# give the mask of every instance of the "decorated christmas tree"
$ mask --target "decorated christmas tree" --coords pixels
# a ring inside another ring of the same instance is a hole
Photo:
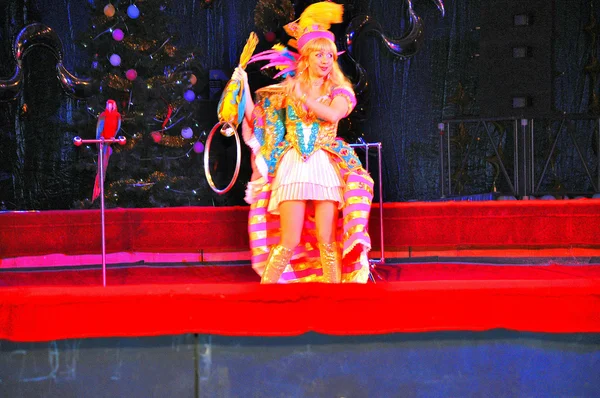
[[[204,143],[208,132],[216,121],[216,102],[208,99],[208,74],[201,65],[201,54],[199,49],[185,47],[178,37],[177,19],[169,14],[171,1],[149,0],[134,2],[124,2],[90,1],[90,24],[77,41],[92,60],[90,66],[80,73],[90,75],[97,87],[97,93],[88,98],[86,110],[74,116],[78,135],[84,138],[95,138],[97,117],[103,110],[108,99],[114,99],[122,116],[121,128],[117,135],[124,135],[128,142],[123,146],[114,145],[106,174],[105,194],[107,206],[130,207],[164,207],[168,206],[230,204],[241,200],[220,197],[210,190],[204,175],[203,164]],[[81,150],[81,167],[90,171],[90,199],[94,173],[97,169],[95,148],[83,146]],[[219,151],[226,153],[228,143],[224,141],[213,144],[216,148],[210,153],[219,156]],[[226,180],[229,166],[219,165],[214,177],[217,181],[221,173]],[[90,207],[88,199],[75,203],[75,207]]]

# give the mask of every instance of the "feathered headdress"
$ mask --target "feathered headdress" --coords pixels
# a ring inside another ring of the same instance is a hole
[[[306,8],[298,19],[284,26],[284,31],[296,39],[296,47],[298,51],[302,51],[303,46],[311,40],[318,38],[325,38],[335,42],[335,37],[329,30],[332,23],[341,23],[343,14],[343,6],[329,1],[325,1],[310,5]],[[294,43],[289,44],[294,46]]]
[[[270,50],[264,51],[255,55],[250,59],[250,63],[261,61],[270,61],[260,69],[260,70],[274,67],[280,70],[273,78],[277,78],[281,76],[285,77],[289,74],[294,74],[297,62],[300,56],[299,54],[289,50],[289,49],[281,44],[277,44]]]
[[[332,23],[341,23],[343,14],[343,6],[339,4],[328,1],[324,1],[307,6],[298,19],[284,26],[286,33],[292,37],[288,44],[301,52],[303,47],[310,41],[317,38],[325,38],[335,42],[335,37],[329,30]],[[260,61],[270,61],[260,69],[275,67],[280,70],[274,77],[285,76],[289,74],[295,74],[297,62],[300,57],[299,54],[280,44],[276,44],[272,49],[256,54],[250,59],[249,63]]]

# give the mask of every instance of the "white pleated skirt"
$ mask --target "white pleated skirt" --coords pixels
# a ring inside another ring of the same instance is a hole
[[[290,148],[280,161],[276,174],[271,186],[271,197],[269,202],[268,211],[274,214],[279,214],[278,206],[282,201],[297,200],[326,200],[338,202],[341,209],[343,202],[343,184],[338,167],[333,164],[325,150],[319,150],[313,153],[305,162],[297,150]]]

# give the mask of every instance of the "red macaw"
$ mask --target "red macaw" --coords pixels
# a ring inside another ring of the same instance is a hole
[[[117,109],[116,101],[109,99],[106,104],[106,109],[99,116],[96,128],[96,139],[100,139],[100,137],[107,139],[114,138],[120,129],[121,123],[121,116]],[[112,153],[112,149],[110,144],[105,144],[103,147],[103,170],[104,178],[106,175],[106,171],[110,156]],[[98,170],[95,181],[93,193],[92,202],[100,195],[100,170]]]

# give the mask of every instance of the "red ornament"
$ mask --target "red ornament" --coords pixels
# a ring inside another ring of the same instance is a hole
[[[273,42],[276,38],[276,36],[274,32],[270,31],[264,34],[265,38],[268,42]]]
[[[157,131],[155,131],[151,133],[151,136],[155,143],[159,143],[162,139],[162,133]]]
[[[115,14],[116,11],[114,6],[110,3],[104,7],[103,11],[104,13],[107,17],[112,18]]]
[[[137,77],[137,71],[134,69],[130,69],[126,71],[126,78],[131,81],[135,80]]]

